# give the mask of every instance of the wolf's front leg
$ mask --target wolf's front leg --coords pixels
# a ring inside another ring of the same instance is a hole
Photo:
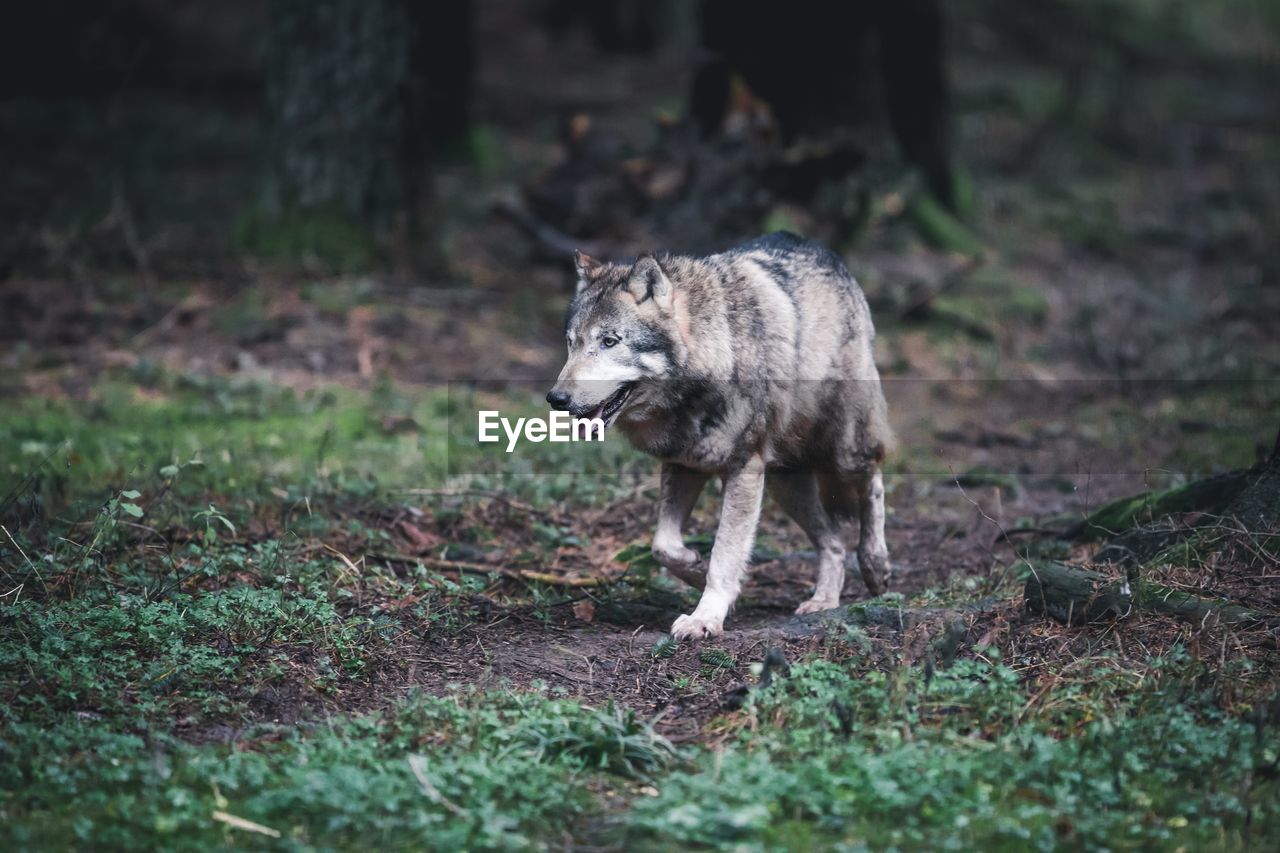
[[[673,463],[663,463],[661,467],[661,488],[658,519],[652,550],[654,558],[677,578],[699,589],[705,588],[705,569],[699,567],[701,555],[685,546],[683,540],[683,528],[710,475]]]
[[[693,614],[679,616],[670,630],[676,639],[702,638],[721,634],[725,617],[738,595],[745,574],[759,519],[765,478],[765,463],[759,455],[752,457],[743,467],[729,474],[725,479],[722,512],[707,572],[705,590]]]
[[[862,576],[869,595],[877,596],[886,592],[890,568],[888,552],[884,531],[885,517],[883,475],[877,468],[873,475],[861,480],[860,511],[860,539],[857,552]]]

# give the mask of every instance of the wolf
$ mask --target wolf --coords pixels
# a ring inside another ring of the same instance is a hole
[[[652,554],[673,575],[703,590],[694,613],[681,615],[670,628],[676,639],[698,639],[718,635],[744,581],[766,488],[811,540],[818,556],[816,591],[795,612],[810,613],[838,607],[844,579],[845,552],[840,523],[856,517],[860,525],[857,559],[867,591],[875,596],[885,591],[890,562],[884,534],[883,462],[894,444],[882,387],[873,356],[874,328],[865,296],[840,258],[818,243],[779,231],[721,253],[703,256],[649,253],[628,261],[606,262],[575,252],[576,290],[565,319],[567,360],[546,400],[553,408],[615,426],[637,447],[660,460],[660,498]],[[704,571],[699,554],[683,544],[683,528],[708,479],[722,478],[723,502],[714,545]]]

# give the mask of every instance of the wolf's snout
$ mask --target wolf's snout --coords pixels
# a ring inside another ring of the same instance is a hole
[[[546,396],[546,400],[554,410],[566,411],[570,408],[571,400],[571,395],[566,391],[557,388],[553,388]]]

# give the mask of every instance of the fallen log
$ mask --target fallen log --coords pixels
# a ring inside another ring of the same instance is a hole
[[[1249,484],[1252,469],[1232,471],[1164,490],[1144,493],[1115,500],[1099,508],[1063,534],[1065,538],[1093,541],[1107,539],[1149,522],[1157,521],[1171,514],[1198,512],[1221,514]]]
[[[1133,610],[1133,593],[1127,579],[1116,580],[1099,573],[1075,568],[1057,563],[1038,563],[1031,566],[1024,590],[1024,604],[1027,611],[1037,615],[1045,615],[1065,624],[1079,625],[1093,622],[1125,619]]]
[[[1065,624],[1081,625],[1093,622],[1122,620],[1138,610],[1168,614],[1199,625],[1224,624],[1240,627],[1259,626],[1280,627],[1280,615],[1256,610],[1224,601],[1206,598],[1139,579],[1111,577],[1100,573],[1063,564],[1046,562],[1033,564],[1024,589],[1024,605],[1029,613],[1047,616]]]

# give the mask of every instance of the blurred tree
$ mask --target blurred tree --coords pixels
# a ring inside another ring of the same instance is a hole
[[[544,19],[553,30],[564,30],[576,25],[585,25],[597,46],[605,52],[651,54],[675,26],[679,15],[678,0],[549,0],[545,8]]]
[[[694,80],[690,108],[693,118],[706,134],[718,131],[725,117],[733,77],[737,75],[768,105],[786,137],[886,115],[906,158],[920,168],[933,195],[953,207],[955,188],[949,158],[948,106],[943,51],[943,20],[938,0],[901,0],[895,3],[871,2],[828,3],[821,0],[792,0],[782,8],[768,0],[703,0],[701,7],[701,37],[705,58]],[[881,96],[867,83],[879,79]]]
[[[0,28],[0,97],[94,96],[114,92],[127,85],[161,81],[170,67],[172,36],[162,15],[139,0],[50,0],[8,9],[6,26]]]
[[[447,0],[430,4],[401,0],[273,0],[269,37],[267,101],[273,128],[267,212],[280,216],[299,209],[323,211],[325,216],[343,215],[362,225],[384,228],[403,218],[411,233],[417,232],[417,215],[427,188],[428,157],[462,136],[467,128],[472,76],[471,4],[466,0]]]

